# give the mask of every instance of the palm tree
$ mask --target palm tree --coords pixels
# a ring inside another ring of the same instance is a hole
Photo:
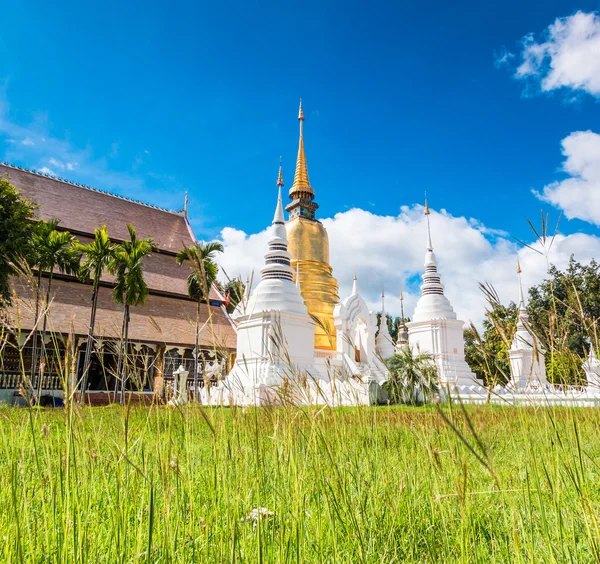
[[[93,346],[95,321],[96,315],[98,296],[98,292],[100,280],[104,271],[108,266],[116,251],[116,247],[111,241],[105,224],[100,228],[95,229],[95,235],[94,240],[85,245],[81,244],[77,245],[78,250],[83,254],[84,259],[81,265],[79,274],[81,279],[87,282],[91,277],[93,286],[92,299],[92,307],[83,367],[83,373],[81,387],[80,402],[83,401],[87,386],[88,376],[91,360],[91,354]]]
[[[224,249],[221,243],[214,241],[209,243],[198,242],[189,247],[185,246],[177,255],[176,259],[179,265],[183,264],[186,260],[189,261],[191,271],[187,280],[189,297],[197,301],[195,337],[194,368],[194,399],[197,400],[198,382],[200,305],[203,300],[208,304],[211,286],[215,283],[218,271],[218,267],[214,260],[216,253],[222,253]]]
[[[116,275],[116,284],[113,290],[113,298],[115,302],[124,305],[124,312],[121,339],[123,345],[119,353],[119,359],[117,372],[121,387],[121,394],[120,403],[124,404],[126,377],[126,359],[128,348],[128,333],[130,317],[130,307],[144,304],[149,292],[148,287],[144,279],[143,266],[143,260],[155,250],[152,239],[138,239],[133,225],[127,224],[130,237],[130,241],[124,241],[116,246],[108,264],[109,273]]]
[[[428,353],[414,352],[412,348],[408,347],[395,354],[385,362],[391,375],[384,387],[389,396],[392,403],[407,403],[413,405],[431,401],[435,394],[439,392],[439,382],[438,371],[432,356]]]
[[[39,251],[41,250],[42,242],[46,240],[49,236],[50,232],[55,231],[59,222],[58,218],[48,221],[40,220],[35,226],[33,233],[31,247],[32,247],[30,267],[37,269],[37,279],[35,289],[35,310],[34,327],[32,333],[32,347],[31,380],[32,386],[35,382],[37,367],[37,332],[41,294],[42,269],[40,263]]]
[[[36,308],[39,314],[39,300],[41,277],[44,272],[48,272],[48,280],[46,289],[45,308],[42,332],[42,344],[40,358],[40,374],[37,387],[38,401],[41,394],[43,375],[43,368],[46,354],[45,343],[50,300],[51,287],[55,269],[68,274],[77,274],[80,262],[80,253],[75,246],[77,241],[75,237],[67,231],[57,231],[59,220],[54,219],[48,222],[41,221],[34,232],[32,240],[33,251],[38,271],[38,287],[36,291]],[[34,375],[37,367],[33,366]]]

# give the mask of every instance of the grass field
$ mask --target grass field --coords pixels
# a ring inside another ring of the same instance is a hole
[[[130,408],[113,407],[58,410],[0,409],[2,453],[0,460],[0,561],[5,562],[421,562],[591,562],[599,560],[600,466],[600,411],[593,409],[533,409],[444,407],[443,415],[436,408],[270,409]],[[263,507],[274,514],[247,520],[253,509]]]

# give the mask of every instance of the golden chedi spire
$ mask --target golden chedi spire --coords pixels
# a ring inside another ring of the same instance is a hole
[[[336,350],[336,330],[333,318],[333,311],[339,301],[337,280],[333,276],[329,260],[329,246],[327,233],[323,225],[314,217],[318,206],[314,200],[314,192],[310,184],[305,154],[303,130],[304,114],[301,101],[298,117],[300,124],[300,135],[294,182],[289,193],[291,201],[286,208],[289,213],[289,219],[286,225],[289,244],[288,250],[293,256],[292,265],[296,270],[296,280],[300,285],[300,289],[309,313],[315,323],[315,349]]]
[[[310,184],[305,152],[303,130],[304,116],[302,104],[302,100],[300,100],[300,104],[298,118],[300,125],[299,143],[294,180],[294,181],[289,193],[291,199],[307,199],[311,200],[314,196],[314,192]]]

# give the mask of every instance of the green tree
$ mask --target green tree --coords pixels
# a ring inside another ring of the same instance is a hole
[[[72,275],[78,273],[81,255],[76,246],[77,240],[69,231],[58,231],[59,219],[46,222],[42,220],[35,227],[32,240],[33,261],[38,270],[38,286],[36,290],[36,320],[39,313],[40,290],[42,276],[46,272],[48,279],[46,287],[45,304],[41,341],[40,366],[40,373],[37,382],[37,393],[38,401],[41,394],[46,355],[45,342],[51,297],[51,289],[54,275],[56,270]],[[34,355],[32,372],[34,378],[36,369]],[[38,339],[34,333],[34,342]]]
[[[511,302],[508,306],[504,306],[497,301],[492,301],[490,310],[486,311],[486,317],[483,322],[483,330],[481,334],[473,324],[464,331],[465,345],[465,359],[478,378],[483,380],[486,385],[493,386],[500,384],[506,384],[510,378],[510,369],[508,353],[515,332],[518,309],[516,304]]]
[[[555,352],[560,353],[567,349],[582,358],[588,354],[590,341],[598,348],[597,325],[600,318],[600,266],[594,259],[587,265],[582,265],[571,256],[566,270],[562,271],[551,265],[548,271],[548,277],[545,281],[529,290],[528,312],[530,316],[531,325],[551,358]]]
[[[246,286],[244,282],[239,278],[235,278],[229,280],[225,285],[219,285],[220,292],[227,298],[227,303],[226,308],[228,313],[233,313],[240,302],[244,297]]]
[[[116,245],[111,242],[106,226],[104,225],[100,228],[95,229],[95,233],[94,240],[87,244],[78,244],[77,248],[84,258],[81,264],[79,275],[82,280],[86,282],[91,279],[93,288],[91,300],[92,304],[88,334],[83,367],[83,373],[81,387],[80,401],[83,401],[86,390],[93,346],[95,321],[97,308],[99,284],[104,271],[108,266],[115,254],[116,250]]]
[[[11,294],[9,282],[9,277],[17,274],[21,261],[31,262],[31,243],[34,226],[34,215],[35,205],[30,201],[22,197],[19,191],[5,178],[0,178],[0,310],[11,303]]]
[[[110,273],[116,276],[116,283],[113,289],[113,298],[115,302],[124,306],[121,340],[122,346],[120,347],[117,374],[117,384],[120,380],[120,403],[124,404],[127,369],[127,357],[129,345],[128,339],[130,316],[130,307],[144,304],[149,294],[148,286],[144,278],[143,265],[144,259],[155,250],[152,239],[138,239],[133,225],[127,223],[130,241],[124,241],[116,246],[108,264],[108,269]]]
[[[427,353],[415,352],[410,346],[395,354],[385,362],[390,373],[390,377],[383,386],[392,403],[404,403],[412,405],[417,405],[424,402],[430,402],[439,391],[439,378],[438,371],[432,356]]]
[[[397,317],[393,318],[391,315],[386,313],[386,319],[388,327],[389,332],[393,343],[396,343],[401,324],[401,318]],[[375,336],[377,337],[379,330],[380,323],[381,317],[381,312],[377,312],[376,315],[377,330]],[[409,322],[411,320],[409,318],[405,318],[405,322]]]
[[[194,363],[194,397],[197,401],[198,384],[200,308],[203,300],[208,306],[210,290],[216,280],[218,272],[218,267],[215,261],[216,254],[224,251],[223,244],[214,241],[209,243],[198,242],[189,247],[185,247],[177,254],[176,261],[181,265],[187,261],[190,268],[190,273],[187,278],[188,292],[189,297],[197,302],[196,317]]]

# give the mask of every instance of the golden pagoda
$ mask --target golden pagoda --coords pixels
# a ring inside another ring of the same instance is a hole
[[[339,301],[337,280],[332,276],[332,269],[329,263],[329,244],[326,229],[314,216],[318,206],[314,201],[314,191],[310,184],[304,148],[303,127],[304,117],[301,100],[299,114],[300,129],[299,146],[294,181],[289,193],[291,202],[286,208],[290,215],[286,225],[289,244],[288,248],[293,257],[292,266],[299,277],[300,289],[309,313],[315,321],[315,349],[336,350],[336,333],[333,318],[333,310]]]

